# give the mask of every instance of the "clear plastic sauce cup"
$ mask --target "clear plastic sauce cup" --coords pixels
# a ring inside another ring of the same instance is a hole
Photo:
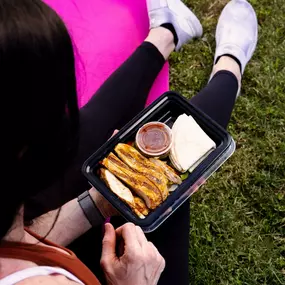
[[[172,132],[170,128],[166,124],[159,122],[151,122],[142,126],[138,131],[136,137],[136,145],[139,150],[145,155],[149,157],[159,157],[166,156],[169,152],[171,148],[172,144]]]

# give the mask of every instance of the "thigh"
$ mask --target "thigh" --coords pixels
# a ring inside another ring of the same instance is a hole
[[[165,259],[166,263],[165,271],[163,272],[158,285],[171,285],[175,284],[184,285],[189,285],[189,270],[188,266],[189,262],[189,243],[190,221],[190,205],[189,201],[187,201],[155,231],[151,233],[147,234],[147,238],[157,247],[159,251]]]

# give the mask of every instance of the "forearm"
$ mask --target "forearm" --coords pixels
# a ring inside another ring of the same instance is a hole
[[[60,209],[52,211],[37,218],[33,222],[33,224],[28,228],[30,229],[38,234],[59,245],[66,246],[90,229],[91,225],[87,219],[76,198],[62,206]],[[100,210],[103,216],[108,216],[108,213],[104,209],[102,198],[96,190],[92,189],[89,191],[92,198],[96,205]],[[98,223],[98,225],[103,222],[101,219]],[[58,217],[56,221],[57,215]]]

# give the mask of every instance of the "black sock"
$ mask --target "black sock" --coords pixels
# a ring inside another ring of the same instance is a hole
[[[161,27],[163,27],[167,29],[172,32],[172,33],[174,37],[174,39],[175,47],[178,43],[178,37],[176,32],[172,24],[170,23],[164,23],[166,24],[162,24]]]
[[[223,55],[219,56],[221,57],[218,57],[215,63],[216,65],[222,56],[226,56],[227,56],[231,58],[236,61],[240,68],[241,73],[242,71],[242,67],[240,61],[234,56],[230,54],[225,54]]]

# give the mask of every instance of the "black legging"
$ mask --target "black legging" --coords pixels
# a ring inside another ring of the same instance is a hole
[[[83,162],[107,140],[115,129],[119,129],[143,109],[150,89],[165,62],[163,57],[154,45],[145,41],[120,68],[113,73],[92,98],[80,111],[81,123],[80,144],[78,153],[74,163],[69,168],[65,174],[64,184],[60,181],[28,202],[25,209],[26,219],[30,219],[56,208],[75,197],[90,187],[80,171]],[[166,268],[158,284],[189,284],[188,265],[188,255],[190,220],[190,203],[184,203],[169,219],[154,232],[147,236],[157,247],[166,260]],[[210,116],[226,129],[235,103],[238,88],[238,83],[236,78],[230,71],[219,71],[211,81],[199,94],[192,98],[191,102]],[[100,277],[99,266],[101,238],[101,228],[92,231],[75,242],[70,246],[84,262]]]

